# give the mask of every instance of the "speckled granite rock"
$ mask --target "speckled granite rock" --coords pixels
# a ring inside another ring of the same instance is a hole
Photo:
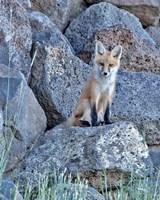
[[[77,54],[83,61],[87,63],[91,63],[92,61],[91,59],[94,54],[95,45],[95,41],[98,40],[102,42],[107,49],[111,49],[118,44],[120,44],[123,46],[123,50],[121,62],[121,68],[130,71],[142,71],[151,72],[155,73],[160,74],[160,49],[157,45],[152,43],[145,40],[140,39],[129,29],[124,26],[120,25],[117,25],[106,28],[103,28],[100,30],[94,33],[94,35],[89,39],[87,41],[82,50]],[[157,43],[157,41],[154,42]]]
[[[31,4],[32,6],[30,10],[35,11],[39,11],[43,13],[49,17],[51,21],[55,23],[61,31],[64,31],[65,29],[72,20],[72,19],[76,17],[81,13],[87,8],[85,1],[81,0],[73,0],[75,1],[69,0],[40,0],[42,1],[36,0],[31,0]]]
[[[149,73],[121,72],[118,77],[117,87],[117,91],[115,99],[113,103],[112,110],[112,115],[114,119],[123,120],[128,120],[134,122],[138,126],[141,133],[145,136],[147,144],[152,145],[160,144],[160,100],[159,96],[160,92],[160,76]]]
[[[14,0],[1,0],[0,3],[0,56],[0,63],[2,63],[6,65],[10,65],[12,69],[13,68],[19,70],[24,73],[25,76],[28,80],[28,78],[30,74],[30,64],[31,62],[30,53],[32,42],[32,34],[30,24],[28,19],[26,10],[19,4]]]
[[[23,199],[22,195],[18,192],[16,186],[15,187],[14,182],[6,178],[4,179],[2,179],[1,184],[0,190],[0,194],[1,200],[23,200]]]
[[[150,26],[146,28],[146,30],[154,40],[159,47],[160,45],[160,27],[159,27]]]
[[[157,172],[160,168],[160,158],[159,160],[160,156],[160,145],[152,145],[154,146],[149,146],[149,150],[150,156],[153,162],[155,168],[156,167],[157,168]]]
[[[3,132],[1,135],[0,145],[0,149],[6,149],[9,145],[10,147],[8,150],[9,154],[7,166],[6,170],[10,170],[12,168],[23,158],[27,151],[28,147],[30,147],[35,139],[45,130],[46,126],[46,118],[44,112],[38,103],[32,91],[27,84],[25,79],[22,73],[12,69],[12,71],[6,66],[0,64],[0,108],[2,108],[4,121]],[[11,141],[11,147],[9,144]]]
[[[83,62],[72,53],[74,53],[68,41],[54,24],[49,23],[49,19],[45,22],[43,15],[34,13],[34,15],[30,15],[30,19],[34,34],[33,39],[37,53],[32,69],[32,74],[31,78],[30,85],[34,92],[39,102],[45,111],[48,121],[48,127],[51,128],[62,121],[70,116],[74,109],[74,105],[75,105],[80,94],[87,77],[91,72],[91,67]],[[39,44],[36,46],[37,42]]]
[[[47,16],[42,13],[37,11],[34,11],[27,14],[27,15],[29,19],[33,34],[35,34],[39,32],[53,32],[56,27],[57,29],[57,27]]]
[[[91,6],[84,12],[71,22],[68,28],[66,29],[65,34],[66,36],[77,53],[81,51],[84,47],[88,40],[90,38],[98,31],[111,26],[118,25],[123,25],[130,29],[136,36],[142,40],[143,39],[152,42],[150,43],[154,43],[154,41],[144,29],[139,21],[135,16],[128,12],[118,8],[117,7],[113,5],[108,3],[102,2],[103,3],[96,4]]]
[[[90,187],[89,186],[87,193],[86,200],[105,200],[105,197],[96,190],[94,188]]]
[[[3,118],[2,109],[0,107],[0,133],[1,133],[3,126]]]
[[[35,12],[29,15],[33,31],[34,36],[33,38],[35,43],[38,42],[37,53],[32,70],[32,75],[30,84],[38,100],[45,111],[48,119],[48,127],[52,127],[69,117],[75,108],[75,105],[87,78],[92,72],[91,66],[85,64],[74,55],[68,41],[48,18],[42,14]],[[160,106],[159,99],[159,76],[149,73],[141,73],[123,72],[119,76],[116,99],[113,108],[113,115],[115,115],[114,119],[122,119],[136,122],[142,132],[146,135],[147,143],[150,144],[159,144],[160,140],[159,127]],[[136,62],[141,62],[141,56],[145,58],[147,63],[153,64],[154,60],[147,61],[150,57],[147,55],[152,51],[152,46],[146,48],[144,56],[141,50],[140,45],[144,43],[141,41],[133,44],[135,36],[133,35],[131,31],[121,26],[109,27],[100,38],[107,47],[112,47],[114,44],[113,32],[114,33],[116,40],[123,42],[123,57],[121,65],[130,61],[137,68]],[[131,59],[131,52],[134,54],[133,58]],[[158,64],[158,56],[155,54]],[[145,66],[149,69],[149,64]],[[145,65],[145,61],[141,67]],[[108,43],[106,43],[105,38]]]
[[[145,26],[154,25],[158,25],[160,17],[160,4],[159,0],[120,0],[122,1],[116,0],[85,0],[87,3],[92,4],[96,3],[103,2],[111,3],[132,13],[140,19],[141,23]]]
[[[31,1],[29,0],[16,0],[17,2],[27,10],[30,10],[32,6],[31,3]]]
[[[69,172],[76,173],[78,172],[81,176],[87,178],[94,188],[100,188],[100,176],[104,175],[104,170],[117,172],[126,174],[133,173],[140,175],[145,175],[149,173],[152,168],[152,163],[149,156],[147,147],[145,144],[141,135],[133,124],[128,122],[119,122],[111,125],[89,128],[75,128],[61,129],[55,128],[45,133],[44,137],[41,137],[37,145],[25,160],[20,171],[18,173],[18,179],[22,185],[28,183],[35,185],[38,183],[39,178],[53,171],[57,168],[62,170],[66,167]],[[110,176],[108,184],[115,183]]]

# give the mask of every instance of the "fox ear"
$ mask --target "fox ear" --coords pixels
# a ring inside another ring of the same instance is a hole
[[[120,59],[122,54],[122,46],[121,45],[117,45],[117,46],[113,48],[111,52],[112,56],[117,58]]]
[[[106,50],[103,45],[100,41],[97,41],[96,43],[95,50],[95,54],[102,55],[104,55],[106,52]]]

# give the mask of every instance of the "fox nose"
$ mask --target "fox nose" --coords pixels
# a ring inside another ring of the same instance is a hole
[[[107,76],[109,74],[106,72],[104,72],[104,75]]]

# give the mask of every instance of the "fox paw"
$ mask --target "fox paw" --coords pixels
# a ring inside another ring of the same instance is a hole
[[[106,125],[113,124],[115,122],[113,122],[109,120],[110,121],[106,121],[105,124]]]
[[[98,126],[103,126],[104,125],[104,121],[102,121],[98,123]]]
[[[84,128],[85,127],[90,127],[91,126],[89,122],[87,121],[80,120],[80,121]]]
[[[92,126],[98,126],[98,125],[97,121],[96,123],[92,123]]]

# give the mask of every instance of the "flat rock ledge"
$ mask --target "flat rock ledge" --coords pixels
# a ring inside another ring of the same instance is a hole
[[[88,179],[90,184],[95,188],[100,188],[100,177],[104,176],[104,170],[108,174],[110,171],[109,185],[117,181],[112,180],[116,172],[127,175],[132,173],[140,175],[148,175],[152,170],[152,162],[149,155],[147,146],[144,142],[142,137],[133,123],[127,122],[118,122],[111,125],[105,126],[86,128],[73,127],[65,129],[55,128],[45,133],[40,139],[37,145],[30,154],[24,161],[18,174],[18,182],[22,185],[29,184],[36,186],[39,179],[46,175],[53,173],[55,169],[63,170],[67,168],[68,171],[74,174],[79,173],[80,176]]]

